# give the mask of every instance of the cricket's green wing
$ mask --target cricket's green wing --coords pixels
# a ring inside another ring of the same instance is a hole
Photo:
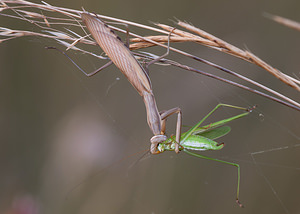
[[[193,135],[202,133],[212,129],[214,129],[232,121],[245,116],[249,114],[249,112],[245,112],[247,113],[243,113],[229,118],[218,121],[202,127],[200,127],[193,131]]]
[[[199,151],[214,150],[219,150],[223,148],[224,146],[224,144],[222,143],[220,144],[208,138],[202,136],[196,135],[190,135],[185,141],[181,141],[180,144],[180,145],[184,147],[184,149],[195,150]]]
[[[214,140],[226,135],[227,134],[231,131],[231,128],[228,126],[225,126],[217,128],[210,130],[210,129],[197,134],[198,136],[202,136],[209,139]]]

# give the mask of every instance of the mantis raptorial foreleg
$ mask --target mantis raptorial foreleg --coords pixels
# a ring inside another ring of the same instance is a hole
[[[179,144],[181,137],[181,132],[182,120],[182,116],[181,109],[178,107],[171,109],[163,112],[162,114],[161,112],[161,121],[162,127],[161,131],[162,131],[164,135],[165,131],[165,125],[167,117],[175,113],[177,113],[177,117],[176,134],[176,142],[177,142],[175,146],[175,152],[178,153],[179,153]]]
[[[165,136],[166,124],[166,119],[170,116],[175,113],[177,113],[177,117],[176,134],[176,140],[177,144],[175,146],[175,152],[179,154],[179,144],[181,136],[181,135],[182,115],[181,110],[178,106],[169,110],[164,111],[160,112],[160,131],[160,135],[156,135],[152,138],[151,139],[151,144],[152,142],[151,149],[150,149],[152,154],[156,154],[160,153],[157,149],[157,145],[162,141],[162,137],[158,137],[161,135]],[[146,72],[149,73],[148,68],[150,65],[155,63],[162,59],[168,55],[169,55],[170,43],[170,37],[174,29],[169,33],[168,37],[168,41],[167,52],[161,56],[149,62],[145,67]],[[155,134],[155,132],[152,128],[153,133]],[[145,101],[148,102],[150,101]]]

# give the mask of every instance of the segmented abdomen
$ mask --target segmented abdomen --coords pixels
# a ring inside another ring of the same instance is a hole
[[[146,90],[147,92],[152,93],[151,84],[150,80],[147,74],[138,62],[131,53],[130,51],[121,40],[104,22],[97,18],[87,13],[82,13],[81,18],[93,37],[102,49],[108,56],[112,61],[122,72],[136,89],[142,96],[142,92]]]

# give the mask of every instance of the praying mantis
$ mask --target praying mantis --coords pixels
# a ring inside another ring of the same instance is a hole
[[[107,54],[111,61],[102,67],[103,68],[108,66],[113,62],[126,77],[137,91],[143,98],[146,109],[148,124],[154,136],[150,140],[151,144],[150,151],[153,154],[157,154],[161,152],[156,148],[159,144],[167,140],[165,133],[166,125],[166,119],[173,114],[177,113],[176,142],[179,142],[181,137],[181,130],[182,116],[181,109],[177,107],[165,111],[159,112],[156,103],[152,88],[150,79],[147,72],[134,57],[129,49],[113,31],[100,19],[84,11],[81,16],[83,22],[91,34],[103,51]],[[147,67],[165,57],[169,52],[159,57],[148,63]],[[179,144],[175,144],[175,152],[179,153]],[[93,75],[101,70],[101,68],[91,74]],[[88,76],[92,75],[84,73]]]

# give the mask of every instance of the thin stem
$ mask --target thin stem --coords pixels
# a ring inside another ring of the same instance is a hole
[[[238,87],[259,95],[289,107],[294,109],[295,110],[300,111],[300,104],[283,95],[279,96],[281,97],[285,97],[284,99],[288,101],[288,102],[282,100],[273,96],[269,95],[265,93],[249,87],[235,82],[230,80],[226,79],[220,77],[194,68],[186,65],[183,65],[174,61],[168,60],[165,61],[165,62],[171,65],[184,69],[195,72],[196,73],[204,75],[208,77],[216,79],[221,81]]]
[[[274,98],[266,94],[261,92],[239,84],[233,83],[237,86],[270,99],[275,100],[275,101],[298,110],[300,110],[300,104],[284,95],[281,94],[267,87],[241,75],[213,63],[190,54],[175,48],[170,47],[170,51],[171,50],[209,65],[242,79],[251,83],[285,100],[292,105],[288,105],[283,101],[278,99],[274,99]],[[80,19],[80,15],[79,15],[82,11],[65,8],[60,7],[56,7],[44,2],[42,4],[38,4],[26,1],[2,1],[10,4],[14,4],[27,5],[25,6],[18,6],[14,7],[6,6],[0,9],[7,10],[11,9],[23,19],[29,22],[37,25],[37,22],[27,18],[23,15],[16,11],[17,8],[31,7],[36,8],[40,10],[44,10],[48,11],[57,12],[69,17]],[[132,22],[101,15],[102,14],[98,14],[98,16],[104,19],[121,22],[121,23],[125,23],[129,25],[135,25],[135,26],[154,31],[166,34],[170,34],[167,31],[152,27]],[[156,45],[167,48],[168,46],[164,45],[160,43],[133,33],[129,34],[135,37],[139,38]],[[110,26],[111,28],[119,31],[120,32],[126,33],[126,31],[120,29],[112,26]],[[231,81],[224,81],[226,82],[231,84]],[[46,18],[48,16],[43,16]],[[186,70],[191,70],[190,68]],[[78,19],[78,23],[80,22]],[[41,27],[40,25],[37,26]]]
[[[190,71],[218,80],[237,87],[244,89],[248,91],[256,94],[284,105],[298,111],[300,111],[300,104],[298,103],[294,103],[298,105],[295,105],[290,103],[273,96],[269,95],[265,93],[249,87],[230,80],[208,73],[198,69],[196,69],[187,65],[184,65],[172,60],[166,59],[161,59],[160,62],[184,69]],[[155,58],[154,54],[149,54],[151,53],[144,52],[145,54],[138,53],[134,52],[134,55],[143,58],[147,58],[151,59]]]

